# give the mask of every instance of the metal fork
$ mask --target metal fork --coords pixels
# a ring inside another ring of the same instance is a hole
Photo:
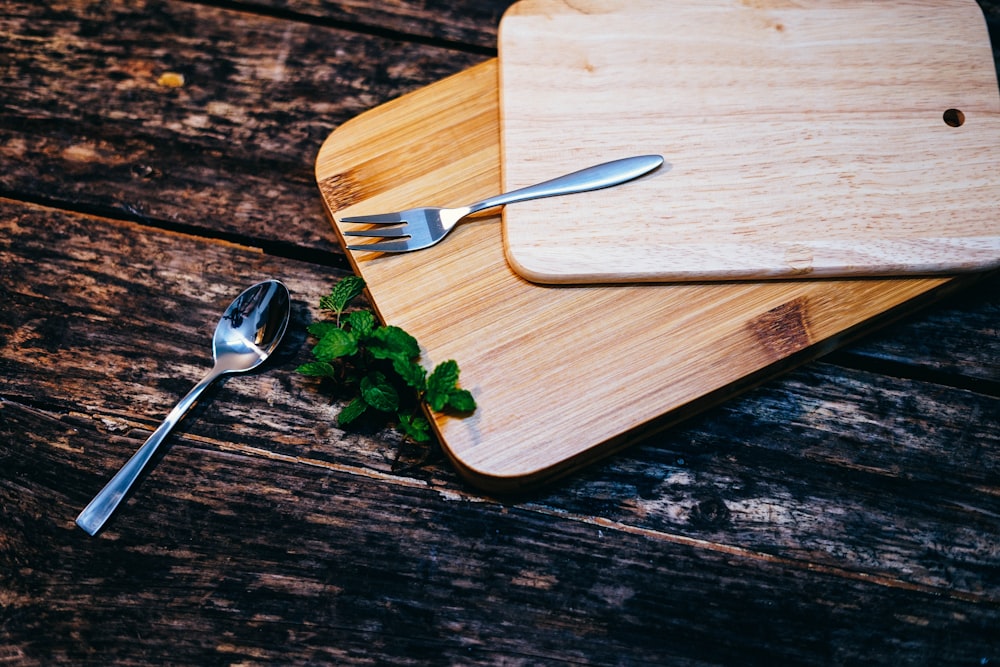
[[[492,197],[458,208],[420,207],[393,213],[339,218],[341,223],[357,223],[378,225],[369,229],[343,232],[348,236],[388,238],[393,240],[346,246],[351,250],[374,252],[405,252],[423,249],[436,244],[448,234],[460,220],[476,212],[517,202],[607,188],[635,179],[661,166],[664,159],[659,155],[642,155],[604,163],[537,184]]]

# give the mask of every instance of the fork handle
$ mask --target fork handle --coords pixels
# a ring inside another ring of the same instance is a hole
[[[641,155],[612,161],[600,164],[537,184],[494,196],[469,205],[470,213],[522,201],[565,195],[611,187],[637,178],[661,166],[665,160],[659,155]]]

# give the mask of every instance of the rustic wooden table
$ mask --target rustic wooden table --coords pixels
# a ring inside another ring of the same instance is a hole
[[[439,453],[402,443],[394,431],[343,433],[332,420],[338,407],[293,369],[309,357],[304,324],[318,317],[317,301],[350,268],[326,221],[312,173],[318,146],[339,124],[374,106],[493,57],[504,0],[340,0],[28,2],[4,2],[0,19],[0,663],[13,665],[88,664],[862,664],[987,665],[1000,661],[1000,283],[995,275],[822,359],[806,365],[530,496],[515,499],[484,496],[463,482]],[[288,340],[267,371],[218,384],[169,440],[169,449],[105,532],[94,539],[73,525],[76,514],[210,365],[210,335],[221,310],[241,288],[266,277],[280,277],[293,292],[293,324]],[[992,30],[1000,29],[1000,4],[982,1]]]

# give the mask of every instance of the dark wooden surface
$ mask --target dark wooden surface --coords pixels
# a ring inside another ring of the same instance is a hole
[[[489,498],[466,486],[442,457],[401,443],[393,432],[344,433],[331,421],[338,407],[292,369],[308,357],[304,325],[318,316],[316,300],[350,269],[324,216],[311,169],[319,144],[334,128],[360,112],[495,55],[496,27],[508,1],[305,0],[210,3],[107,0],[103,2],[5,2],[0,9],[0,651],[2,665],[230,664],[987,665],[1000,661],[1000,282],[995,275],[817,362],[810,363],[527,498]],[[169,449],[105,532],[93,539],[73,525],[77,513],[210,365],[210,336],[221,311],[242,288],[264,277],[280,277],[293,291],[294,322],[288,341],[266,372],[230,379],[215,387],[169,440]],[[995,33],[1000,11],[993,0],[981,3]],[[168,72],[183,76],[182,86],[166,86]]]

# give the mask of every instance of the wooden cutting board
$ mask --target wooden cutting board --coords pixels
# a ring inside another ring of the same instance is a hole
[[[504,259],[500,215],[494,214],[463,223],[437,247],[405,254],[348,253],[357,272],[367,281],[369,296],[383,321],[406,328],[421,342],[426,367],[453,358],[461,365],[461,385],[472,391],[480,407],[466,419],[438,415],[434,424],[445,451],[469,482],[491,491],[515,491],[565,473],[629,443],[636,436],[667,425],[724,398],[767,375],[822,353],[889,316],[914,307],[960,281],[943,278],[598,286],[540,286],[515,274]],[[449,205],[490,195],[501,185],[496,61],[489,62],[362,114],[339,127],[322,145],[315,168],[324,205],[332,217],[392,211],[428,202]],[[343,244],[340,225],[333,226]]]
[[[520,187],[592,164],[631,154],[662,153],[671,168],[619,189],[508,206],[504,212],[507,257],[520,275],[539,282],[706,280],[932,273],[987,268],[1000,262],[1000,100],[990,40],[982,12],[975,0],[795,0],[522,0],[503,17],[500,34],[502,159],[504,188]]]

